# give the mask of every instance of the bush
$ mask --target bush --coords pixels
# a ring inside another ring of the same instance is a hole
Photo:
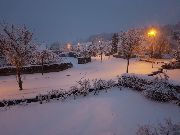
[[[120,77],[119,76],[118,83],[121,87],[122,86],[132,88],[136,90],[141,91],[145,90],[146,85],[148,85],[152,83],[153,77],[149,77],[145,75],[130,74],[126,73],[124,74]]]
[[[179,97],[179,90],[178,92],[179,86],[176,86],[168,82],[170,81],[166,80],[168,79],[168,76],[166,75],[164,75],[164,78],[152,77],[144,75],[128,74],[123,74],[118,80],[118,85],[120,86],[132,88],[135,90],[140,91],[142,91],[143,95],[151,99],[158,101],[163,101],[163,102],[167,101],[176,100],[179,102],[180,98]]]
[[[91,87],[89,79],[83,79],[85,80],[81,80],[76,83],[78,83],[80,87],[79,86],[79,91],[80,95],[81,95],[85,96],[89,94],[89,91]]]
[[[159,80],[155,79],[150,85],[146,85],[145,90],[141,93],[144,93],[142,94],[149,98],[157,101],[165,101],[176,100],[176,97],[177,93],[175,89],[168,84],[168,83],[161,80]]]
[[[4,108],[15,105],[21,104],[25,104],[35,102],[39,102],[40,104],[44,103],[49,102],[52,100],[62,100],[62,101],[73,96],[75,100],[77,96],[87,96],[90,92],[94,92],[102,90],[106,90],[107,92],[107,89],[112,87],[116,85],[115,83],[116,82],[112,80],[104,81],[106,80],[96,79],[96,84],[98,85],[95,85],[95,81],[93,87],[91,88],[90,80],[88,79],[80,79],[75,86],[70,87],[70,90],[67,91],[62,89],[49,91],[47,94],[40,94],[38,95],[34,98],[23,99],[11,100],[0,100],[0,107],[4,107]]]
[[[158,123],[160,124],[156,127],[155,127],[151,125],[146,125],[140,126],[136,133],[138,135],[180,135],[180,123],[174,124],[176,123],[173,123],[170,119],[166,119],[164,123]]]

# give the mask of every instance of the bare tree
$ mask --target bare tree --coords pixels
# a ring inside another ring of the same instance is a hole
[[[165,54],[169,54],[171,50],[170,43],[166,35],[165,35],[161,33],[160,33],[155,37],[153,37],[153,40],[149,40],[149,38],[146,39],[146,42],[149,44],[153,44],[155,45],[147,46],[147,50],[146,50],[149,54],[151,58],[162,58],[162,55]]]
[[[17,75],[17,80],[19,87],[20,91],[21,90],[23,89],[22,84],[23,83],[22,80],[21,76],[22,72],[22,67],[25,65],[29,64],[32,58],[32,53],[35,49],[35,45],[32,44],[32,35],[33,35],[25,26],[21,27],[15,27],[14,25],[2,24],[1,27],[2,27],[2,31],[0,34],[0,49],[4,54],[7,60],[11,65],[15,66]]]
[[[128,30],[127,32],[122,32],[120,35],[120,51],[125,59],[127,59],[127,66],[126,73],[128,73],[129,63],[130,58],[134,55],[134,53],[137,49],[141,42],[141,38],[140,33],[139,31],[135,29],[130,29],[132,30]]]
[[[157,51],[157,57],[162,58],[162,55],[165,54],[169,54],[171,50],[170,43],[168,39],[167,40],[167,36],[163,35],[162,35],[158,38],[157,45],[157,49],[156,47],[154,48],[158,50],[154,50]]]

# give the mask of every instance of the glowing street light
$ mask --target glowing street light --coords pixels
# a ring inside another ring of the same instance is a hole
[[[152,50],[152,57],[151,55],[152,61],[152,69],[153,67],[153,63],[154,63],[153,59],[154,51],[154,44],[155,38],[157,34],[157,30],[153,29],[152,29],[148,31],[148,36],[152,38],[152,44],[151,42]]]
[[[153,37],[155,37],[157,33],[158,32],[154,29],[152,29],[148,32],[148,36]]]

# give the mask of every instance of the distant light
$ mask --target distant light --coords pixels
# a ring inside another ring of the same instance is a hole
[[[68,49],[71,49],[71,44],[68,43],[67,46]]]

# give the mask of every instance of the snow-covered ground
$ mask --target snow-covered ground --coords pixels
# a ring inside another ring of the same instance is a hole
[[[174,80],[179,83],[180,86],[180,69],[174,69],[172,70],[167,70],[167,73],[171,80]]]
[[[145,124],[157,124],[167,118],[171,118],[175,122],[180,122],[180,108],[176,105],[168,103],[161,103],[152,101],[147,99],[142,95],[138,92],[125,88],[121,91],[117,88],[112,88],[112,91],[108,91],[108,93],[102,92],[97,96],[91,95],[83,98],[79,98],[75,100],[71,99],[63,102],[59,101],[53,101],[49,103],[39,104],[40,103],[31,104],[24,106],[16,106],[9,109],[5,111],[0,110],[0,134],[3,135],[135,135],[136,131],[140,125]]]
[[[44,74],[43,77],[40,73],[34,74],[29,74],[23,75],[23,84],[24,90],[19,92],[17,84],[16,77],[15,75],[9,76],[0,76],[0,99],[18,98],[34,96],[38,94],[39,93],[44,93],[53,89],[67,89],[71,86],[73,85],[83,77],[88,78],[91,80],[96,78],[109,79],[116,79],[118,74],[119,75],[126,72],[126,60],[113,58],[105,57],[102,63],[100,62],[100,58],[96,57],[97,58],[93,58],[91,63],[85,64],[80,64],[82,65],[77,64],[77,59],[72,58],[68,58],[67,61],[69,61],[73,63],[74,67],[65,71],[49,73]],[[153,70],[157,70],[157,68],[152,69],[151,67],[151,63],[141,62],[135,61],[137,60],[132,60],[131,64],[130,65],[130,72],[136,73],[140,73],[144,74],[153,72],[151,71]]]
[[[53,89],[60,89],[60,88],[68,90],[68,88],[77,83],[75,82],[78,81],[83,77],[87,78],[91,80],[96,78],[100,78],[108,80],[109,79],[117,79],[117,75],[120,75],[126,71],[126,65],[127,61],[123,59],[112,58],[106,57],[103,58],[103,62],[101,64],[99,56],[95,58],[93,58],[91,63],[83,64],[77,64],[77,59],[72,58],[68,58],[67,61],[72,62],[74,66],[73,68],[63,71],[60,72],[46,73],[42,76],[40,73],[34,74],[29,74],[23,75],[23,84],[24,90],[20,91],[18,89],[17,83],[15,75],[9,76],[0,76],[0,99],[20,98],[25,97],[33,97],[40,93],[45,93]],[[156,65],[155,64],[155,68],[151,69],[151,63],[140,61],[135,60],[137,59],[132,59],[130,64],[129,73],[147,74],[158,69],[159,66],[160,68],[160,64]],[[168,71],[169,74],[172,79],[177,80],[175,81],[180,80],[180,70],[175,71],[171,70],[173,71]]]
[[[165,119],[170,118],[175,122],[180,122],[180,109],[177,105],[169,103],[163,103],[152,101],[146,98],[138,92],[125,88],[121,90],[118,88],[113,88],[107,92],[100,92],[100,94],[96,96],[92,95],[92,94],[86,97],[80,97],[75,100],[69,99],[62,102],[60,101],[51,101],[48,103],[38,104],[40,103],[33,103],[26,106],[14,106],[5,110],[1,107],[0,111],[0,135],[50,135],[48,134],[57,135],[135,135],[136,131],[141,124],[157,124]],[[117,79],[117,75],[120,75],[126,71],[126,60],[105,57],[103,62],[101,63],[99,58],[93,58],[92,62],[84,65],[78,65],[76,59],[70,58],[67,60],[73,63],[74,67],[70,69],[61,72],[47,73],[43,76],[40,74],[23,75],[24,85],[24,91],[19,91],[16,83],[15,76],[8,76],[0,77],[0,99],[4,99],[28,97],[34,96],[40,93],[44,93],[50,90],[62,88],[68,90],[68,88],[76,83],[82,77],[88,78],[91,80],[95,78],[110,79]],[[130,73],[147,74],[158,69],[160,65],[156,65],[156,68],[151,69],[151,63],[144,62],[133,59],[130,65]],[[168,70],[167,72],[171,80],[180,81],[180,70]]]

